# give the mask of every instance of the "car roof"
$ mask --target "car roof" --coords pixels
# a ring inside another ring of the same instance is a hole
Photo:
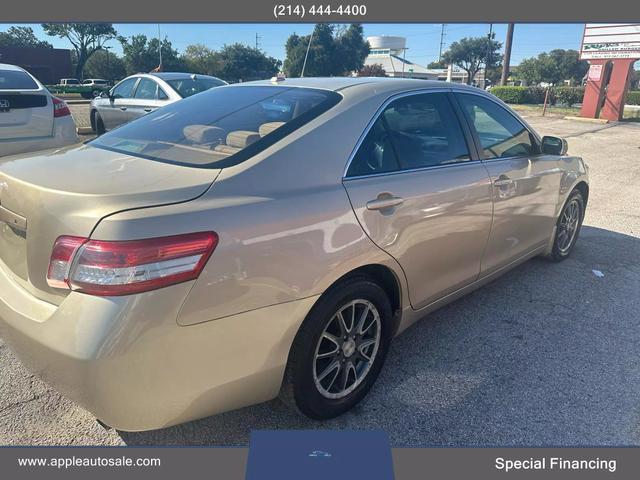
[[[369,89],[378,93],[383,92],[395,93],[407,90],[439,88],[440,89],[445,88],[468,89],[475,92],[483,92],[483,90],[478,88],[457,83],[453,83],[435,80],[428,80],[404,78],[374,77],[308,77],[304,78],[287,78],[279,81],[271,80],[263,80],[238,84],[235,85],[247,86],[252,85],[265,85],[314,88],[341,92],[355,86],[359,86],[358,90]]]
[[[0,63],[0,69],[4,70],[13,71],[26,71],[20,67],[14,65],[8,64]]]
[[[216,78],[211,76],[202,74],[198,74],[182,72],[153,72],[145,75],[150,75],[159,78],[163,80],[180,79],[189,78],[193,76],[211,78]]]

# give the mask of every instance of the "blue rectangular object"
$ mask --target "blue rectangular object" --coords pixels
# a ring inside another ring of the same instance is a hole
[[[258,431],[252,432],[245,480],[352,480],[356,479],[379,480],[394,480],[391,451],[387,434],[381,431],[280,430],[282,431]]]

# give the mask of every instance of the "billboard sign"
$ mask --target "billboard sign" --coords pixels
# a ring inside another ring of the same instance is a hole
[[[585,26],[580,55],[580,58],[584,60],[597,59],[631,59],[636,58],[640,59],[640,23],[632,24],[606,24],[586,24]]]

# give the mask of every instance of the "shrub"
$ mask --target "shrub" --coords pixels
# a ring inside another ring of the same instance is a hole
[[[493,88],[491,92],[506,103],[517,104],[543,104],[547,89],[548,88],[536,86],[526,87],[502,86]],[[555,105],[556,103],[571,106],[582,101],[584,94],[584,87],[551,87],[549,90],[548,104]]]
[[[497,97],[506,103],[515,104],[519,104],[530,103],[528,93],[528,87],[504,86],[498,86],[491,89],[490,92]]]
[[[585,91],[584,87],[554,87],[553,91],[555,98],[554,104],[558,103],[566,105],[570,107],[577,103],[581,103],[584,95]]]
[[[636,90],[634,91],[628,91],[626,99],[626,103],[630,105],[640,105],[640,90]]]

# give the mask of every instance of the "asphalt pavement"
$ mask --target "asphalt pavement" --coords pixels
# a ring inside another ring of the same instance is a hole
[[[559,265],[535,258],[472,294],[432,314],[395,339],[381,376],[365,401],[344,416],[328,422],[313,422],[290,412],[278,400],[166,429],[141,433],[129,433],[102,429],[93,417],[27,372],[0,339],[0,444],[143,445],[246,445],[252,429],[382,429],[388,432],[394,446],[545,446],[640,445],[640,194],[640,124],[601,125],[553,118],[530,117],[526,118],[540,133],[567,136],[571,153],[583,156],[590,166],[591,192],[584,227],[572,257]]]

